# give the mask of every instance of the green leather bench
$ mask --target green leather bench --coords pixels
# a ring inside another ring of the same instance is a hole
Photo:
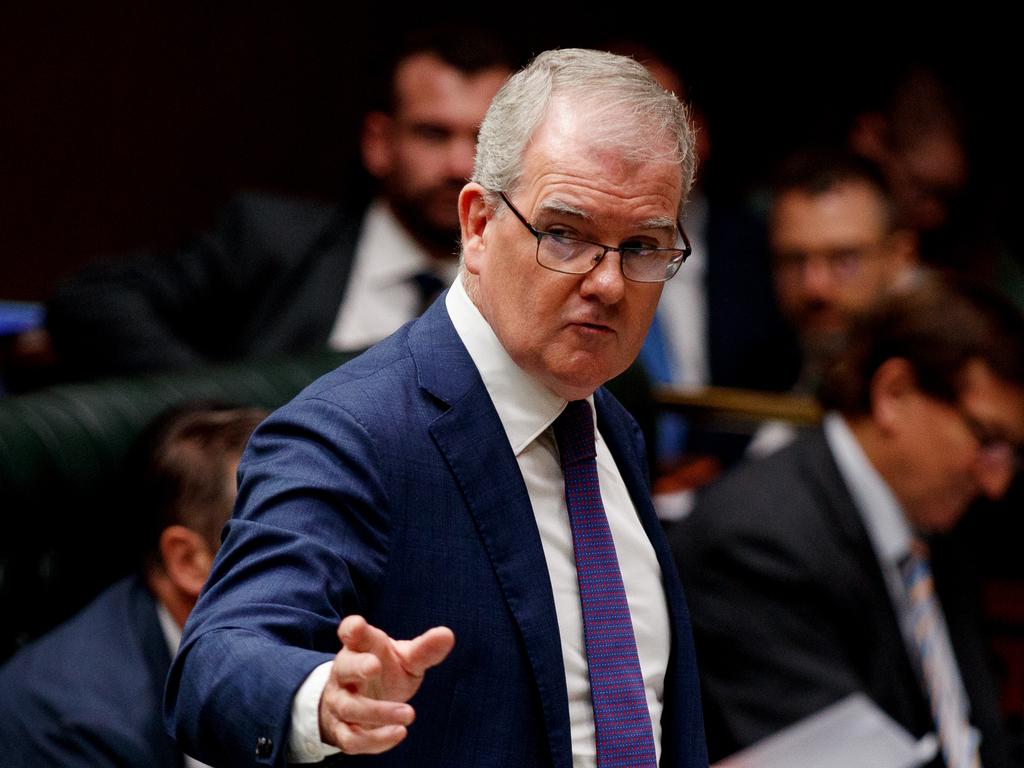
[[[353,357],[354,353],[325,352],[305,357],[211,367],[190,371],[58,386],[0,400],[0,660],[77,611],[108,584],[138,566],[140,517],[143,511],[127,508],[122,479],[124,459],[136,438],[154,417],[173,405],[202,400],[273,409],[286,402],[316,378]],[[646,378],[636,365],[609,385],[618,398],[633,412],[647,432],[653,428],[654,406]]]
[[[183,372],[57,386],[0,401],[0,660],[7,658],[19,646],[73,614],[106,585],[138,565],[137,522],[142,511],[129,509],[121,492],[123,464],[127,452],[144,427],[166,408],[191,401],[215,401],[272,409],[286,402],[312,381],[353,356],[347,353],[325,352],[307,357],[211,367]]]

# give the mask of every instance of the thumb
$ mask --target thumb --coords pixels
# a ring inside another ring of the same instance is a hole
[[[455,640],[454,634],[448,627],[436,627],[411,640],[397,642],[396,647],[404,668],[409,674],[416,676],[422,676],[426,670],[442,662],[449,654],[454,646]]]

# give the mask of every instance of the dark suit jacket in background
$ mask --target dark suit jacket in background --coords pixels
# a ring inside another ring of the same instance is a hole
[[[99,768],[103,767],[176,768],[182,765],[182,757],[163,728],[161,705],[164,682],[171,657],[157,619],[154,599],[139,577],[130,577],[114,584],[72,619],[19,652],[0,671],[0,763],[11,768]]]
[[[168,682],[168,723],[189,751],[209,763],[241,765],[253,759],[259,739],[270,739],[274,751],[257,763],[281,765],[286,754],[292,696],[310,671],[338,651],[337,626],[343,616],[358,612],[396,638],[414,637],[436,624],[451,627],[457,640],[451,656],[428,674],[413,701],[418,716],[403,744],[365,763],[386,766],[571,766],[570,727],[564,669],[550,578],[527,490],[501,422],[479,375],[449,319],[442,297],[422,318],[319,381],[258,428],[243,458],[239,501],[205,591],[191,617]],[[686,605],[648,495],[642,447],[635,424],[606,391],[595,394],[599,427],[617,463],[661,565],[673,636],[665,685],[662,767],[702,768],[706,763],[697,679]]]
[[[745,209],[711,199],[708,203],[705,234],[707,249],[705,288],[707,312],[707,340],[710,383],[715,386],[781,391],[790,389],[795,383],[800,363],[797,342],[781,315],[776,302],[767,236],[763,223]]]
[[[169,252],[139,253],[130,258],[94,266],[62,285],[47,307],[47,322],[58,357],[70,377],[83,377],[133,373],[249,358],[263,358],[324,348],[337,316],[351,271],[363,210],[254,194],[239,196],[229,205],[215,229],[183,247]]]
[[[818,431],[768,458],[745,465],[706,490],[692,514],[672,532],[672,545],[690,601],[705,705],[709,751],[715,760],[753,743],[857,690],[865,693],[917,738],[933,729],[930,713],[905,645],[883,575],[859,513],[841,477],[822,432]],[[960,670],[972,707],[972,721],[983,733],[982,763],[988,768],[1008,765],[1006,746],[984,647],[974,620],[978,609],[954,539],[935,540],[931,564]]]

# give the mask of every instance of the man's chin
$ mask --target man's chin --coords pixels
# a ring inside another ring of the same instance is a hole
[[[801,336],[801,341],[805,354],[814,357],[831,357],[838,353],[844,348],[846,341],[846,330],[833,326],[823,326],[805,331]]]
[[[457,246],[460,228],[457,211],[457,196],[450,205],[434,203],[413,208],[408,206],[396,208],[396,214],[402,223],[417,240],[439,250],[451,250],[453,257],[457,252]]]

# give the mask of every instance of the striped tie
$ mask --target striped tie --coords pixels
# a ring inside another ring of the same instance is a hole
[[[907,602],[904,619],[912,637],[933,719],[938,733],[940,746],[947,768],[980,768],[977,733],[969,726],[967,699],[958,675],[955,658],[946,635],[940,631],[939,609],[926,553],[914,551],[921,548],[916,544],[901,563],[900,568],[907,594]]]
[[[571,401],[553,424],[563,468],[566,501],[572,533],[595,723],[597,763],[600,768],[616,768],[620,766],[657,766],[652,727],[630,614],[612,537],[602,502],[597,471],[594,425],[589,402]]]

